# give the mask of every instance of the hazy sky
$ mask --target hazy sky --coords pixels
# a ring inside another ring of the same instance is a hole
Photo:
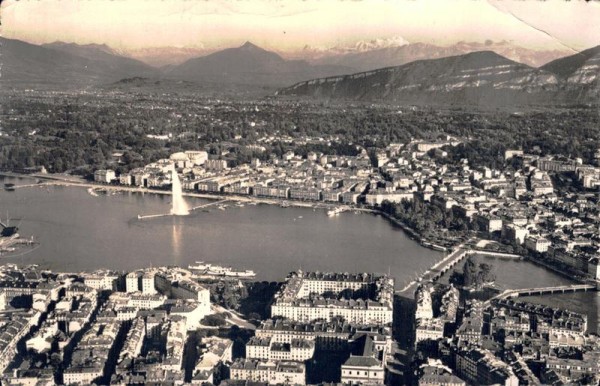
[[[298,50],[306,45],[325,47],[350,44],[360,40],[401,37],[410,42],[426,42],[444,45],[460,41],[509,40],[529,48],[562,49],[566,46],[579,50],[600,44],[600,3],[577,1],[504,1],[448,0],[437,1],[419,0],[270,0],[42,0],[3,0],[1,6],[2,36],[37,43],[46,43],[58,40],[83,44],[101,42],[120,49],[167,46],[217,48],[236,46],[248,40],[265,48],[286,52]]]

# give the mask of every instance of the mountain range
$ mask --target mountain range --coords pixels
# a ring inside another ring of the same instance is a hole
[[[424,43],[378,45],[371,44],[372,49],[364,50],[357,49],[343,53],[330,54],[314,59],[315,64],[332,64],[355,68],[358,71],[366,71],[385,67],[396,66],[419,60],[440,58],[461,55],[481,51],[492,51],[511,60],[534,67],[539,67],[553,60],[572,54],[572,51],[560,50],[534,50],[518,46],[506,41],[495,42],[487,41],[483,43],[473,42],[461,42],[448,46],[440,46]]]
[[[365,71],[384,67],[401,65],[415,60],[439,58],[486,50],[493,51],[512,60],[535,67],[543,65],[551,61],[575,53],[566,49],[549,49],[543,50],[525,48],[508,41],[460,42],[445,46],[415,42],[411,43],[399,36],[364,40],[330,46],[314,46],[306,45],[302,49],[277,53],[286,59],[304,60],[312,64],[340,65],[346,67],[351,67],[356,71]],[[200,45],[193,47],[148,47],[120,50],[119,54],[139,60],[156,67],[171,66],[178,65],[189,59],[207,55],[217,51]]]
[[[193,58],[207,55],[214,52],[214,50],[209,50],[202,47],[173,47],[167,46],[165,47],[144,47],[119,51],[119,54],[138,60],[157,68],[178,65],[188,60]]]
[[[120,90],[132,85],[139,87],[167,87],[184,85],[186,90],[215,90],[241,86],[266,93],[279,88],[278,96],[305,96],[331,99],[378,100],[411,103],[473,104],[488,105],[530,103],[598,103],[599,97],[600,46],[552,61],[538,68],[509,59],[490,50],[453,55],[441,51],[437,53],[446,57],[411,61],[405,64],[385,67],[386,58],[403,61],[411,57],[419,57],[432,50],[417,44],[404,44],[400,40],[392,43],[376,41],[354,47],[353,53],[343,55],[346,60],[328,64],[325,57],[317,64],[301,60],[286,60],[276,53],[265,50],[249,42],[241,46],[186,60],[181,64],[155,68],[135,59],[127,57],[105,45],[81,45],[57,42],[41,46],[0,37],[2,70],[1,84],[14,87],[49,85],[69,87],[116,85]],[[353,58],[358,68],[358,56],[369,71],[358,71],[348,58]],[[134,82],[118,82],[123,79],[135,79]],[[372,47],[382,45],[386,48],[371,50]],[[474,47],[470,44],[466,44],[465,51]],[[366,58],[372,63],[366,66]]]
[[[418,104],[472,105],[489,106],[533,104],[571,104],[575,103],[600,104],[600,46],[574,55],[553,61],[539,68],[535,68],[510,60],[491,51],[483,51],[437,59],[421,60],[402,65],[348,75],[309,80],[278,91],[278,95],[306,96],[314,98],[361,100],[380,100],[388,102]]]
[[[179,65],[168,68],[165,72],[165,76],[177,79],[182,79],[199,82],[228,83],[270,86],[276,86],[288,83],[293,80],[299,81],[315,77],[329,76],[352,71],[352,68],[336,65],[312,65],[302,60],[286,60],[277,54],[263,49],[249,42],[247,42],[240,47],[227,49],[202,57],[190,59]]]
[[[116,82],[124,78],[169,78],[202,83],[281,87],[310,78],[336,75],[354,71],[354,69],[336,65],[312,65],[302,60],[286,60],[277,54],[263,49],[249,42],[240,47],[227,49],[205,56],[190,59],[178,65],[166,66],[159,69],[148,65],[138,60],[126,57],[104,45],[81,45],[58,42],[39,46],[17,40],[0,38],[3,67],[0,81],[6,84],[52,84],[75,87],[96,85]]]
[[[78,87],[95,85],[109,81],[116,81],[122,78],[134,75],[153,77],[158,75],[158,70],[137,60],[116,55],[107,46],[95,45],[81,45],[62,43],[56,43],[40,46],[12,39],[0,38],[0,49],[2,68],[2,74],[0,81],[5,84],[16,85],[58,85]]]

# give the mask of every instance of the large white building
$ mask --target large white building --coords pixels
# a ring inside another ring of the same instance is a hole
[[[276,300],[271,309],[272,317],[278,316],[301,322],[308,322],[318,319],[330,321],[339,316],[351,324],[366,324],[385,325],[392,322],[393,314],[393,302],[394,280],[386,276],[379,276],[371,274],[305,273],[301,271],[296,271],[289,276],[286,283],[276,296]]]
[[[315,342],[312,340],[298,339],[293,339],[289,342],[281,341],[277,337],[273,338],[270,337],[262,338],[255,336],[246,344],[246,357],[254,359],[277,360],[289,360],[302,362],[313,357],[315,350]]]
[[[84,283],[89,287],[100,291],[105,290],[116,290],[116,284],[118,279],[118,275],[114,273],[110,272],[103,272],[99,271],[92,274],[84,274]]]
[[[208,159],[208,153],[205,151],[185,151],[184,153],[188,158],[194,165],[203,165]]]
[[[548,239],[541,237],[529,236],[525,238],[525,247],[531,250],[542,253],[547,252],[551,244],[551,243]]]
[[[140,285],[141,276],[143,275],[143,271],[132,271],[127,274],[125,279],[126,285],[126,292],[130,293],[140,291],[141,288]]]
[[[155,286],[155,272],[151,271],[147,271],[142,275],[141,280],[141,289],[142,293],[147,294],[156,294],[157,292]]]
[[[355,347],[353,351],[341,368],[341,380],[343,384],[357,385],[370,384],[383,384],[385,379],[385,358],[389,342],[386,340],[377,340],[375,336],[365,335],[354,341]]]
[[[415,318],[416,320],[423,319],[429,319],[433,318],[433,311],[432,300],[431,295],[432,287],[426,286],[422,286],[418,288],[415,294],[416,305]]]
[[[250,359],[237,359],[230,367],[230,378],[233,380],[240,380],[254,382],[264,382],[270,384],[306,385],[306,371],[304,363],[289,361],[273,361]]]
[[[194,320],[200,320],[210,313],[210,293],[209,289],[190,279],[180,272],[172,269],[159,269],[154,276],[154,286],[158,292],[172,298],[186,300],[194,300],[197,304],[193,309]],[[188,326],[192,326],[196,323],[188,323]]]

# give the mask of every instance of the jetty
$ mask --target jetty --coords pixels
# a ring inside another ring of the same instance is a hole
[[[220,200],[201,205],[191,208],[190,208],[189,212],[194,211],[225,203],[232,200],[227,199],[224,199]],[[155,218],[171,216],[174,215],[171,213],[166,213],[162,214],[139,215],[137,216],[138,220],[141,220]]]
[[[227,202],[232,200],[226,199],[222,199],[224,200],[220,200],[205,204],[194,207],[190,209],[190,211],[194,211],[199,209],[203,209],[208,207],[226,203]]]

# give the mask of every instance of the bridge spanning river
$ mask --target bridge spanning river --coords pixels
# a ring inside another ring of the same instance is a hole
[[[469,240],[456,247],[456,249],[419,276],[416,280],[412,281],[405,287],[396,293],[399,295],[413,296],[418,287],[423,283],[436,281],[449,270],[451,269],[468,255],[472,254],[477,252],[470,249],[465,248],[465,245],[471,242],[473,240]]]
[[[497,252],[483,251],[467,247],[475,240],[471,239],[456,247],[454,251],[435,264],[429,269],[421,274],[416,280],[410,282],[407,286],[396,292],[397,295],[412,297],[419,286],[424,283],[434,283],[442,277],[447,272],[454,267],[467,256],[475,254],[509,258],[522,258],[518,255]],[[594,283],[580,284],[550,287],[528,288],[507,290],[491,299],[504,299],[514,297],[524,296],[543,295],[557,293],[575,292],[593,290],[597,290],[598,284]]]
[[[514,289],[506,290],[485,302],[485,306],[488,306],[494,300],[499,300],[519,297],[524,296],[531,296],[546,295],[560,293],[578,292],[597,291],[599,284],[587,283],[589,284],[577,284],[561,286],[543,287],[532,288]]]

